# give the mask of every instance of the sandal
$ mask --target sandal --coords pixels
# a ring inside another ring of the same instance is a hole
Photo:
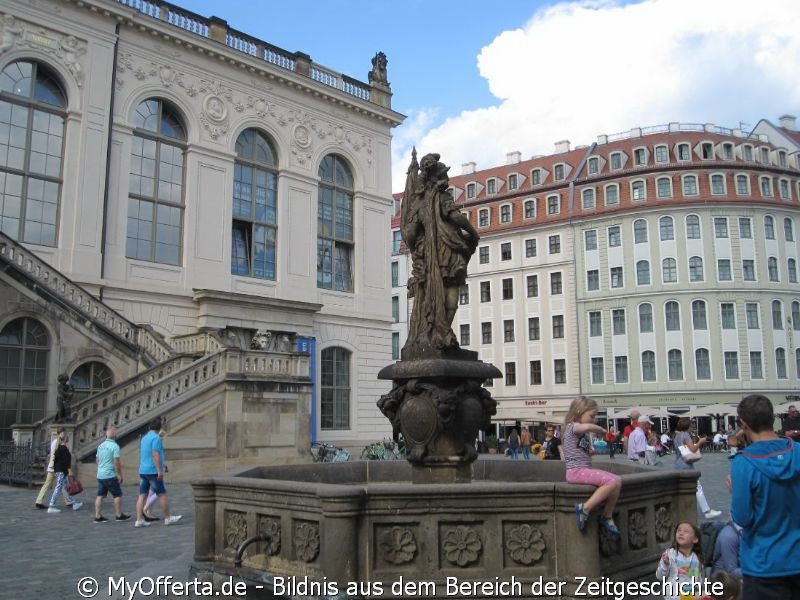
[[[600,516],[600,524],[606,531],[612,535],[616,536],[620,536],[620,531],[614,522],[612,517]]]
[[[577,503],[574,505],[574,509],[576,517],[576,524],[579,530],[579,531],[583,532],[585,530],[586,524],[590,516],[589,514],[584,511],[585,503]]]

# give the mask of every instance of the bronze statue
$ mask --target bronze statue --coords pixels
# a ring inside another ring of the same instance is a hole
[[[408,282],[408,296],[415,298],[410,320],[408,338],[403,350],[403,359],[440,356],[459,349],[458,342],[451,328],[458,304],[459,288],[465,284],[469,259],[476,250],[479,236],[468,220],[458,209],[449,190],[448,167],[439,161],[440,154],[426,154],[417,164],[415,148],[408,171],[401,212],[401,232],[403,240],[411,252],[412,272]]]
[[[57,392],[57,413],[55,418],[55,422],[70,422],[71,418],[70,412],[71,408],[71,402],[74,392],[74,387],[69,381],[69,376],[62,372],[57,379],[58,383]]]

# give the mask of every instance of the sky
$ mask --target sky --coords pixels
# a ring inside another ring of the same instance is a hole
[[[214,15],[226,20],[229,26],[289,51],[302,51],[324,67],[366,82],[373,55],[382,50],[388,57],[388,78],[393,91],[392,108],[407,117],[392,133],[392,191],[402,191],[412,145],[419,153],[438,152],[453,174],[461,174],[462,163],[475,162],[478,169],[504,164],[507,152],[520,151],[524,160],[536,155],[553,153],[556,141],[569,140],[573,146],[593,144],[599,135],[672,122],[705,123],[748,130],[763,118],[776,123],[782,114],[800,115],[800,2],[796,0],[586,0],[567,2],[540,0],[403,0],[346,0],[336,3],[325,0],[271,3],[248,0],[175,0],[176,4],[206,17]]]

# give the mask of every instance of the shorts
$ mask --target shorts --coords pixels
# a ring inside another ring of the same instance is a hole
[[[140,474],[139,495],[147,495],[151,489],[158,497],[166,493],[166,490],[163,479],[158,479],[156,474]]]
[[[575,484],[585,484],[599,486],[610,484],[616,482],[621,482],[621,478],[617,475],[604,470],[591,468],[579,467],[566,470],[566,479],[568,483]]]
[[[97,479],[97,496],[105,498],[110,493],[113,498],[121,497],[123,494],[117,477],[113,477],[106,479]]]

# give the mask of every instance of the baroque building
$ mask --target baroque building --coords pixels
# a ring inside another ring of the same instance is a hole
[[[704,124],[675,123],[601,136],[592,145],[573,148],[566,141],[557,143],[555,154],[522,160],[519,152],[509,153],[505,164],[478,171],[472,162],[450,180],[451,192],[482,237],[471,263],[453,328],[463,347],[478,351],[482,360],[494,363],[505,375],[493,383],[492,396],[499,401],[497,423],[561,420],[575,394],[592,395],[609,418],[625,417],[631,407],[650,407],[654,417],[666,413],[703,415],[703,407],[720,403],[733,409],[744,394],[763,391],[778,406],[797,392],[800,375],[800,283],[798,279],[800,208],[800,138],[793,117],[782,117],[779,128],[764,121],[751,133]],[[391,260],[400,264],[401,247]],[[402,322],[393,327],[400,334]]]
[[[30,427],[57,411],[56,375],[66,372],[76,390],[71,402],[78,458],[88,458],[108,423],[120,425],[123,440],[134,438],[153,415],[167,418],[171,462],[186,461],[190,471],[209,471],[251,461],[292,461],[306,455],[311,439],[355,445],[390,427],[374,405],[386,386],[376,380],[377,370],[390,361],[388,237],[391,215],[390,132],[404,117],[392,110],[385,55],[375,54],[367,84],[322,66],[301,52],[292,53],[171,4],[133,0],[69,2],[1,0],[0,5],[0,286],[0,438],[10,439],[13,425]]]

